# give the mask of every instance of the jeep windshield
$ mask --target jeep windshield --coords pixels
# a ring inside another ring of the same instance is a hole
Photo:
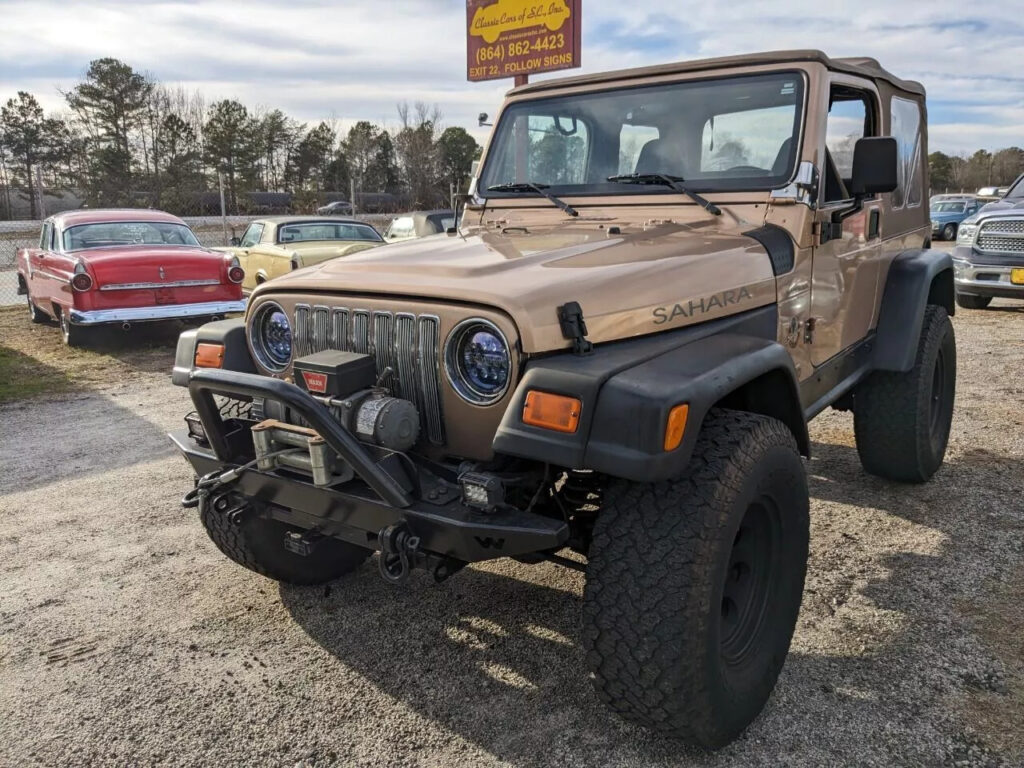
[[[486,198],[538,196],[531,183],[560,198],[575,195],[681,194],[670,185],[614,183],[608,177],[656,174],[685,180],[686,189],[694,191],[767,190],[786,185],[795,169],[803,111],[804,79],[798,72],[783,72],[763,75],[727,77],[561,95],[512,103],[503,112],[478,182],[478,194]]]

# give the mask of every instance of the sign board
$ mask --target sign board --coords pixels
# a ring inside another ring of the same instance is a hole
[[[580,67],[581,13],[582,0],[467,0],[467,54],[468,80],[473,81],[507,78],[576,67]]]

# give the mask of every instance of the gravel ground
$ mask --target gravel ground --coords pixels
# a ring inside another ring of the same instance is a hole
[[[811,558],[803,607],[790,658],[765,712],[738,742],[710,756],[622,723],[604,710],[589,687],[578,641],[583,575],[553,566],[498,562],[468,569],[439,587],[420,574],[398,588],[382,583],[373,564],[324,588],[284,588],[222,558],[178,499],[191,485],[190,471],[164,437],[188,408],[186,393],[168,383],[174,338],[156,339],[140,354],[113,340],[100,354],[62,352],[54,328],[30,327],[26,318],[0,311],[1,342],[78,386],[0,407],[0,764],[12,766],[85,764],[450,766],[461,765],[541,766],[1022,765],[1024,760],[1024,518],[1020,476],[1024,460],[1024,308],[1000,301],[988,312],[958,312],[959,392],[947,464],[930,484],[908,488],[866,476],[857,462],[850,415],[828,411],[813,423]]]

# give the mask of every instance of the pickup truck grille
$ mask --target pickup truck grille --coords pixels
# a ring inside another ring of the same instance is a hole
[[[1010,220],[996,219],[983,222],[980,227],[976,246],[979,250],[1006,253],[1024,253],[1024,219],[1014,219]]]
[[[442,446],[445,440],[440,387],[440,340],[439,319],[435,316],[373,310],[298,304],[295,309],[294,340],[297,357],[331,349],[368,354],[375,358],[378,376],[389,366],[394,371],[386,383],[392,394],[415,403],[421,415],[421,428],[431,443]]]

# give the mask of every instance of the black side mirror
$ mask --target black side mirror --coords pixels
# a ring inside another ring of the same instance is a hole
[[[239,246],[241,241],[240,242],[240,238],[236,237],[232,237],[230,240],[230,245],[233,246]]]
[[[878,193],[892,192],[898,185],[897,169],[898,153],[896,140],[891,137],[864,137],[855,142],[852,172],[852,180],[850,192],[856,198]]]

